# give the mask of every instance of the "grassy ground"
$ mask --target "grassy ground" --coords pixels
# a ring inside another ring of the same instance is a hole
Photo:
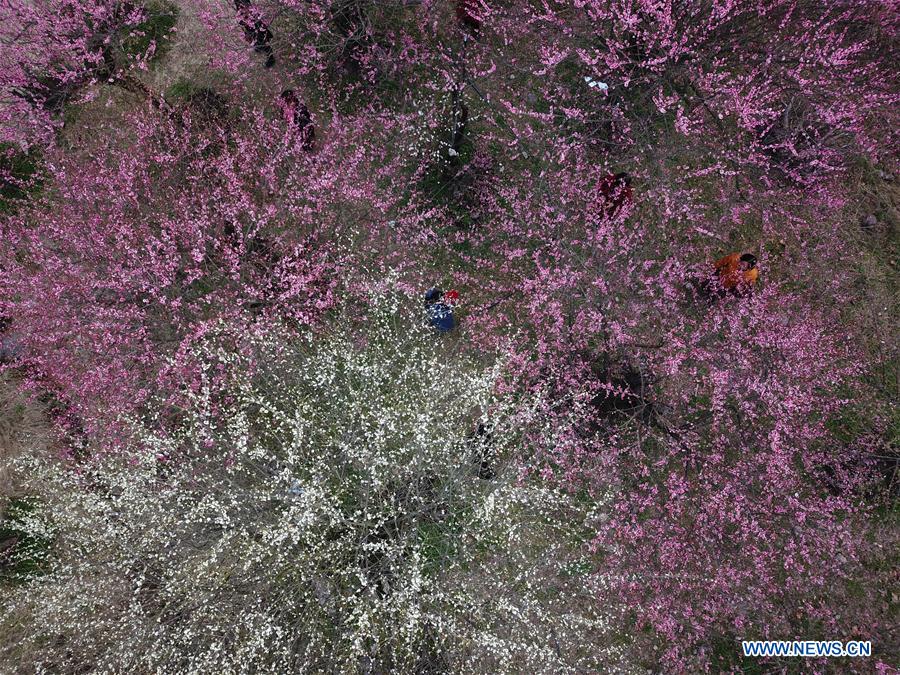
[[[2,521],[6,506],[10,499],[21,495],[22,476],[17,476],[11,465],[17,457],[47,452],[50,445],[49,435],[45,417],[39,405],[31,400],[19,390],[13,378],[7,374],[0,374],[0,523]]]

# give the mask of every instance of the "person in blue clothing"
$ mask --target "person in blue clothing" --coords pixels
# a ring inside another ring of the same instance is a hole
[[[436,329],[439,333],[444,333],[448,332],[454,328],[456,324],[453,312],[453,306],[458,297],[457,291],[450,291],[446,293],[437,288],[431,288],[426,292],[424,297],[426,314],[428,324]]]

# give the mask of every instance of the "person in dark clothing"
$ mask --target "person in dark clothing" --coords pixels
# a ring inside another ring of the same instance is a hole
[[[494,458],[492,450],[492,435],[488,427],[484,423],[479,423],[472,440],[473,450],[473,459],[477,466],[477,474],[480,479],[485,480],[491,480],[496,477],[496,473],[493,467],[494,463]]]
[[[299,100],[294,90],[289,89],[282,92],[279,98],[279,103],[284,118],[292,128],[296,130],[301,139],[303,149],[308,150],[314,149],[315,129],[312,123],[312,117],[306,105]]]
[[[22,351],[21,336],[13,332],[8,332],[11,326],[11,320],[7,317],[0,315],[0,364],[5,363],[11,363],[21,356]]]
[[[457,111],[454,117],[453,132],[451,140],[451,156],[459,156],[465,137],[468,121],[468,109],[465,103],[459,101]]]
[[[460,26],[475,38],[479,38],[482,23],[479,11],[479,4],[478,0],[456,0],[455,5],[456,17]]]
[[[265,68],[271,68],[275,62],[273,51],[271,47],[272,34],[266,22],[253,11],[250,0],[235,0],[235,6],[238,16],[238,23],[242,27],[246,41],[252,45],[257,53],[266,55]]]
[[[444,292],[437,288],[431,288],[425,293],[424,300],[426,315],[428,323],[440,333],[447,333],[455,327],[455,322],[452,305],[458,297],[457,291],[449,291],[445,296]]]

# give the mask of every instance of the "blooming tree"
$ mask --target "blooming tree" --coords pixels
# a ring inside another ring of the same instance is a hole
[[[146,88],[130,72],[144,68],[170,37],[177,11],[175,5],[152,1],[146,3],[122,2],[115,0],[56,0],[25,2],[14,0],[0,8],[0,142],[11,142],[21,146],[51,142],[65,104],[77,98],[88,98],[95,94],[90,87],[99,82],[109,82],[146,93]]]
[[[612,667],[625,652],[610,645],[608,619],[590,603],[590,557],[583,544],[591,515],[563,491],[517,480],[516,459],[522,460],[524,431],[550,445],[558,431],[541,423],[540,406],[497,395],[495,385],[501,364],[479,364],[419,325],[403,296],[374,294],[367,310],[351,305],[323,339],[306,332],[298,339],[273,331],[248,336],[220,323],[195,347],[204,366],[201,381],[187,381],[185,405],[137,423],[122,453],[98,455],[71,466],[35,456],[24,461],[43,506],[22,526],[56,542],[42,572],[4,598],[5,636],[2,655],[8,665],[25,656],[43,668],[202,670],[216,669],[412,671],[424,669],[572,671]]]
[[[147,108],[132,118],[125,137],[109,136],[97,154],[87,158],[61,156],[52,169],[58,190],[4,223],[3,251],[10,264],[3,279],[3,313],[13,319],[11,329],[21,336],[21,361],[42,386],[56,392],[83,417],[93,417],[105,410],[114,413],[145,400],[162,365],[162,356],[175,354],[212,320],[280,321],[296,326],[309,325],[332,304],[338,269],[346,263],[342,237],[352,240],[358,222],[342,220],[350,209],[365,210],[376,175],[362,177],[357,169],[370,166],[369,147],[348,148],[335,128],[332,143],[314,158],[277,121],[260,113],[236,121],[212,123],[198,115],[177,117]],[[246,166],[267,167],[259,173],[246,173]]]

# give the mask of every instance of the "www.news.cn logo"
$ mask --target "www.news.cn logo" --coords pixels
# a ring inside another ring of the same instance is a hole
[[[745,657],[864,657],[871,656],[871,641],[851,641],[845,642],[833,640],[829,641],[756,641],[742,641],[743,652]]]

